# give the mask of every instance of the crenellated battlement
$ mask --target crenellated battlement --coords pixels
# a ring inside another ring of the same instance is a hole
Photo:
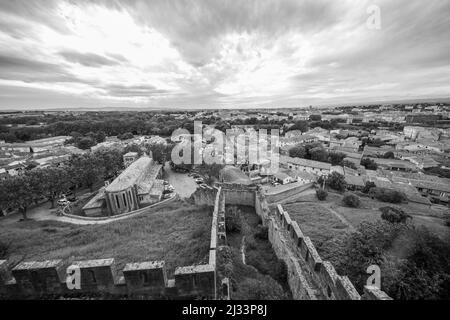
[[[105,295],[115,297],[127,296],[133,298],[143,297],[153,299],[172,299],[193,298],[216,299],[216,251],[218,232],[218,225],[219,205],[221,194],[220,189],[215,188],[211,193],[215,196],[213,216],[211,227],[211,239],[208,264],[185,266],[176,268],[172,279],[168,278],[164,261],[154,261],[132,262],[126,264],[123,270],[116,270],[114,258],[70,262],[61,260],[35,261],[25,261],[13,266],[9,265],[7,260],[0,260],[0,296],[10,298],[37,298],[73,296]],[[70,289],[66,282],[68,267],[76,266],[80,272],[80,288]]]

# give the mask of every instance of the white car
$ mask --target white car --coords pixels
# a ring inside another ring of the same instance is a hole
[[[205,181],[201,178],[197,178],[196,180],[195,178],[195,182],[198,184],[203,184],[204,182]]]

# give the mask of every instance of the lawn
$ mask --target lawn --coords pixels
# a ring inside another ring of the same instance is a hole
[[[386,203],[371,199],[372,198],[361,197],[362,208],[349,208],[344,206],[339,200],[331,204],[332,208],[341,215],[353,226],[357,228],[360,223],[364,221],[368,221],[372,222],[381,220],[381,213],[378,208],[389,206],[399,207],[412,216],[413,218],[412,222],[417,226],[423,226],[427,228],[438,236],[445,237],[449,232],[449,228],[444,225],[444,220],[436,216],[443,215],[443,211],[448,210],[444,208],[436,206],[430,207],[426,205],[415,203],[406,203],[398,205]]]
[[[283,205],[284,210],[288,212],[292,220],[296,221],[303,232],[306,236],[310,237],[321,257],[326,260],[332,260],[335,255],[339,254],[336,249],[349,231],[347,226],[340,221],[335,215],[326,208],[316,203],[302,203],[295,203]]]
[[[69,260],[115,258],[117,267],[120,271],[126,263],[131,262],[165,260],[169,275],[171,275],[177,266],[206,263],[208,259],[210,240],[210,233],[212,214],[212,208],[196,206],[185,202],[178,201],[154,212],[104,225],[77,226],[70,224],[52,221],[33,221],[12,223],[5,226],[0,226],[0,243],[9,244],[5,258],[14,263],[23,260],[33,260],[62,259]]]

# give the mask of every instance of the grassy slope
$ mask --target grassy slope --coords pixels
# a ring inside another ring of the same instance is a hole
[[[85,259],[115,258],[118,270],[122,269],[126,262],[165,260],[170,275],[176,266],[182,266],[206,262],[208,255],[212,212],[212,208],[199,207],[185,203],[176,202],[154,212],[104,225],[77,226],[53,221],[43,222],[34,221],[11,224],[6,227],[0,225],[0,242],[11,244],[7,256],[8,260],[15,262],[23,259],[27,260],[64,259],[74,260]]]
[[[301,229],[306,236],[310,237],[322,259],[333,261],[339,254],[339,250],[337,250],[348,231],[348,227],[344,224],[327,209],[313,203],[294,203],[296,204],[283,205],[284,209],[287,210],[292,219],[298,223]]]

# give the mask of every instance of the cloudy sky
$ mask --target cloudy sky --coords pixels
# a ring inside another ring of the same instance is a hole
[[[0,110],[15,108],[138,107],[153,108],[298,107],[312,105],[420,98],[450,97],[450,0],[327,0],[223,0],[185,1],[181,0],[65,1],[39,0],[0,0]],[[371,16],[367,10],[374,3],[381,9],[381,29],[369,29],[366,22]]]

